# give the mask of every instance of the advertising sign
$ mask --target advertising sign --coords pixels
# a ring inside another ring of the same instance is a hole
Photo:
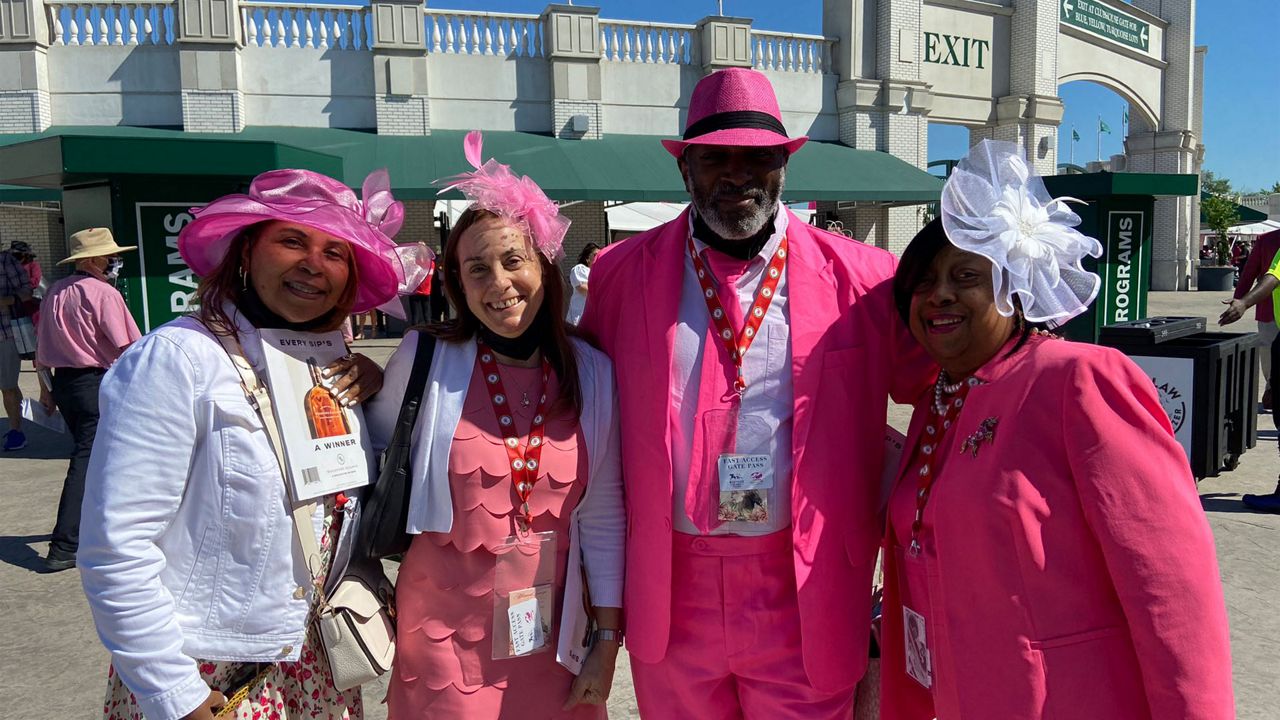
[[[1140,51],[1147,52],[1150,45],[1149,24],[1121,10],[1094,0],[1060,0],[1060,21],[1064,23]]]
[[[1098,296],[1099,327],[1146,318],[1144,279],[1149,258],[1143,257],[1148,248],[1145,242],[1146,213],[1136,210],[1108,211],[1103,255],[1098,268],[1102,283]]]
[[[263,328],[260,333],[268,385],[277,422],[283,442],[292,498],[299,502],[369,484],[372,455],[361,408],[343,406],[332,393],[331,386],[336,377],[324,378],[321,369],[348,352],[341,332],[313,333]]]
[[[1194,360],[1190,358],[1156,357],[1147,356],[1129,356],[1151,379],[1156,388],[1162,406],[1169,418],[1176,437],[1190,461],[1191,454],[1193,402]]]
[[[135,281],[140,292],[126,292],[126,297],[143,331],[147,332],[192,310],[198,279],[182,259],[177,248],[178,232],[193,219],[189,208],[200,206],[203,202],[174,203],[170,202],[136,202],[134,207],[138,244],[139,277]]]

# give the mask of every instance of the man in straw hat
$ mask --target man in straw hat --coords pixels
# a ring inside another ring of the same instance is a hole
[[[129,345],[139,339],[141,333],[114,284],[123,261],[119,254],[137,247],[117,245],[109,228],[90,228],[74,233],[70,239],[71,254],[57,265],[74,264],[74,272],[53,284],[43,301],[37,332],[37,367],[52,369],[52,387],[44,388],[45,376],[42,372],[42,402],[51,412],[55,402],[71,432],[75,446],[64,483],[50,546],[45,561],[47,571],[54,572],[74,567],[86,470],[96,433],[99,415],[98,392],[103,375]]]
[[[592,269],[592,290],[581,326],[613,358],[618,376],[628,517],[626,628],[639,709],[645,717],[849,718],[856,684],[867,665],[872,575],[880,533],[879,510],[887,395],[908,396],[905,380],[923,359],[893,321],[892,278],[895,262],[891,254],[807,225],[780,203],[789,158],[808,138],[787,136],[772,86],[763,74],[744,68],[712,72],[694,88],[683,139],[662,141],[680,170],[693,203],[678,219],[602,251]]]

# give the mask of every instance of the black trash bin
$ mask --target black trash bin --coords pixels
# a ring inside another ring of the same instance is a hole
[[[1106,326],[1100,330],[1099,344],[1117,348],[1134,360],[1152,379],[1179,441],[1188,455],[1193,475],[1198,479],[1217,476],[1223,471],[1235,470],[1244,451],[1257,445],[1257,400],[1258,376],[1256,335],[1205,331],[1205,318],[1156,317],[1139,321]]]

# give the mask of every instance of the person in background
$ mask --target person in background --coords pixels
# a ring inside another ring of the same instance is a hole
[[[463,149],[476,171],[441,181],[473,200],[450,234],[440,263],[455,319],[428,329],[409,332],[386,366],[386,388],[371,402],[366,415],[375,449],[389,443],[417,355],[420,331],[434,334],[436,343],[411,444],[411,490],[406,531],[414,535],[397,580],[397,647],[388,696],[388,717],[394,720],[534,720],[603,718],[620,646],[625,520],[621,485],[617,411],[612,366],[603,354],[569,334],[564,319],[564,291],[557,260],[569,222],[529,178],[519,178],[493,158],[482,163],[480,133],[471,132]],[[510,619],[522,605],[543,618],[537,637],[515,633]],[[593,639],[577,670],[562,667],[559,649],[579,643],[585,634]],[[576,631],[573,610],[586,607],[593,622]]]
[[[599,246],[594,243],[588,243],[581,251],[578,261],[570,271],[570,282],[572,293],[569,304],[569,308],[566,320],[570,325],[577,325],[581,318],[587,302],[588,282],[590,268],[600,250]]]
[[[1269,360],[1264,367],[1269,366],[1268,374],[1272,378],[1280,377],[1277,373],[1280,360],[1280,314],[1274,311],[1280,300],[1280,252],[1272,250],[1274,254],[1268,268],[1243,295],[1223,302],[1228,306],[1219,317],[1219,325],[1223,326],[1236,322],[1251,307],[1259,307],[1257,314],[1261,333],[1261,319],[1264,315],[1263,302],[1271,307],[1272,322],[1267,332],[1271,339],[1267,354]],[[1244,505],[1258,511],[1274,513],[1280,513],[1280,479],[1274,492],[1267,494],[1244,494],[1241,499]],[[1273,231],[1262,236],[1257,240],[1253,254],[1264,256],[1266,252],[1263,246],[1280,247],[1280,231]],[[1280,415],[1272,408],[1273,423],[1280,432]],[[1243,279],[1237,287],[1237,293],[1246,285]],[[1252,253],[1246,270],[1253,265]]]
[[[22,430],[21,402],[23,397],[19,385],[21,358],[11,323],[21,314],[25,315],[25,308],[33,298],[32,288],[29,276],[17,257],[9,252],[0,252],[0,394],[10,427],[3,437],[3,451],[18,451],[26,446],[26,437]]]
[[[1265,387],[1261,403],[1267,411],[1273,410],[1273,396],[1271,382],[1271,347],[1280,331],[1275,318],[1274,304],[1269,293],[1265,293],[1255,305],[1255,317],[1258,337],[1259,359]],[[1280,229],[1259,236],[1255,241],[1242,269],[1232,299],[1240,300],[1263,278],[1273,263],[1280,246]]]
[[[27,272],[29,277],[34,298],[39,299],[44,297],[47,287],[39,261],[30,244],[24,241],[11,241],[9,251],[17,258]]]
[[[1190,469],[1149,376],[1118,350],[1032,333],[1034,323],[1062,323],[1084,311],[1096,296],[1101,280],[1080,267],[1082,257],[1101,255],[1100,243],[1075,231],[1080,219],[1062,200],[1052,200],[1014,143],[982,141],[954,169],[941,194],[941,217],[923,228],[904,251],[892,284],[899,319],[939,366],[935,383],[916,398],[904,455],[887,510],[881,676],[884,720],[1229,720],[1235,717],[1227,615],[1213,538]]]
[[[197,210],[178,236],[178,252],[200,280],[197,311],[153,330],[127,350],[104,376],[100,393],[101,421],[87,476],[78,561],[82,582],[98,633],[112,657],[103,712],[105,720],[211,720],[239,686],[247,689],[245,699],[222,717],[294,720],[357,720],[364,714],[359,688],[337,691],[313,620],[315,610],[340,579],[350,558],[361,505],[358,492],[331,492],[306,503],[295,503],[255,402],[251,402],[232,353],[239,354],[259,378],[266,375],[260,331],[270,328],[321,335],[336,331],[349,314],[377,306],[395,296],[403,275],[392,238],[403,222],[403,206],[393,199],[386,171],[371,173],[360,196],[337,180],[307,170],[283,169],[257,175],[246,194],[227,195]],[[350,406],[380,389],[382,373],[372,361],[358,354],[335,361],[322,371],[339,403]],[[314,532],[320,556],[304,559],[298,545],[298,532]],[[295,527],[294,510],[315,504],[310,519]]]
[[[43,302],[40,320],[37,326],[37,368],[51,371],[52,388],[46,388],[41,372],[41,402],[49,412],[55,404],[68,426],[74,444],[44,565],[51,573],[75,567],[86,472],[99,421],[99,390],[102,378],[124,351],[140,337],[139,329],[114,284],[123,262],[120,253],[135,250],[136,246],[118,246],[108,228],[90,228],[74,233],[70,239],[71,255],[57,264],[74,263],[74,272],[53,284]]]

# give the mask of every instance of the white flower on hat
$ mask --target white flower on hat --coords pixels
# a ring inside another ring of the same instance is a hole
[[[1100,257],[1102,250],[1100,242],[1075,230],[1081,219],[1065,202],[1075,198],[1053,199],[1048,193],[1041,178],[1032,174],[1016,144],[983,140],[957,166],[943,189],[941,205],[942,222],[948,239],[955,247],[987,257],[993,264],[993,282],[997,311],[1005,317],[1014,313],[1013,295],[1018,294],[1026,319],[1058,326],[1084,311],[1095,298],[1101,283],[1097,275],[1084,270],[1080,263],[1084,256]]]

